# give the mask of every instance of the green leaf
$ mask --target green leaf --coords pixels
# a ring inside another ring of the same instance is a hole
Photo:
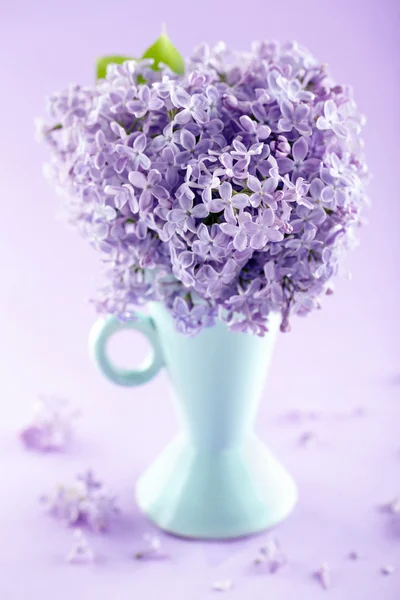
[[[171,70],[178,74],[184,74],[185,67],[183,58],[179,52],[172,43],[164,30],[160,36],[152,46],[147,49],[142,58],[150,58],[154,59],[153,69],[157,70],[159,63],[162,63],[169,66]]]
[[[96,64],[97,74],[97,79],[105,78],[107,70],[107,66],[110,64],[121,64],[128,60],[132,60],[132,57],[120,56],[114,55],[116,56],[105,56],[98,59]]]

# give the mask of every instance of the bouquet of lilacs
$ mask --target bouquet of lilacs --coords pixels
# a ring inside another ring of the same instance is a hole
[[[52,155],[48,169],[57,185],[66,194],[69,219],[99,252],[105,265],[106,280],[96,301],[98,310],[130,319],[136,305],[154,301],[163,302],[174,318],[179,331],[192,335],[220,318],[232,329],[263,335],[268,329],[268,314],[279,311],[282,331],[288,331],[291,314],[304,315],[319,305],[322,295],[332,293],[332,277],[337,273],[343,252],[353,245],[355,228],[361,223],[360,213],[366,201],[364,189],[367,175],[360,136],[363,121],[352,98],[350,87],[333,84],[325,67],[297,43],[256,42],[250,52],[232,52],[222,42],[212,49],[203,44],[185,63],[164,34],[140,61],[114,57],[102,62],[97,83],[90,87],[73,86],[49,99],[49,121],[40,126]]]

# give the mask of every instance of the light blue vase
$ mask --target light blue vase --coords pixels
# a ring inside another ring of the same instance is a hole
[[[279,326],[279,316],[274,314],[270,320],[270,330],[264,338],[247,334],[230,332],[222,321],[193,337],[187,337],[177,332],[170,316],[161,303],[151,303],[149,316],[138,314],[137,320],[122,322],[113,317],[100,320],[94,325],[90,337],[90,351],[101,372],[116,384],[127,386],[137,386],[151,379],[164,366],[167,370],[175,398],[175,402],[182,428],[181,434],[173,440],[137,482],[136,493],[137,502],[148,517],[164,530],[184,537],[217,539],[238,537],[261,531],[278,523],[290,513],[297,499],[297,490],[293,479],[253,432],[256,413]],[[127,328],[138,330],[148,337],[153,347],[153,354],[142,368],[132,371],[116,369],[107,358],[107,342],[114,333]]]

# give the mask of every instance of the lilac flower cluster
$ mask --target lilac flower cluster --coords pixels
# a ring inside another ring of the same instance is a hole
[[[71,408],[69,404],[65,399],[54,396],[46,397],[42,395],[35,404],[35,413],[33,419],[20,433],[20,438],[26,448],[43,452],[58,451],[65,450],[71,439],[73,432],[73,420],[77,417],[79,413]]]
[[[61,485],[57,486],[51,494],[43,496],[41,499],[49,513],[69,526],[80,526],[85,527],[95,532],[101,532],[106,531],[119,513],[115,496],[104,490],[103,483],[97,480],[91,471],[89,470],[81,475],[77,475],[75,485],[71,486],[67,486]]]
[[[233,329],[262,335],[267,329],[269,312],[278,310],[282,315],[281,330],[288,331],[291,314],[304,315],[319,305],[321,296],[332,291],[331,279],[337,272],[343,251],[352,246],[365,198],[364,188],[367,177],[360,136],[363,123],[348,87],[332,83],[324,65],[296,43],[282,44],[263,42],[254,44],[251,53],[233,53],[221,43],[212,49],[202,45],[187,62],[185,75],[174,74],[168,67],[152,70],[150,59],[108,66],[107,76],[90,88],[73,86],[49,99],[49,121],[40,128],[52,152],[50,171],[58,187],[67,194],[69,219],[100,253],[105,264],[106,282],[97,301],[98,310],[129,318],[137,305],[153,300],[163,302],[174,316],[178,330],[192,335],[221,317]]]

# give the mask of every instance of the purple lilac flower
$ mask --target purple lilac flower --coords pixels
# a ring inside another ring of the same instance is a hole
[[[344,110],[342,107],[337,107],[333,99],[328,99],[324,104],[324,116],[320,116],[317,121],[316,125],[318,129],[323,130],[332,130],[338,137],[342,138],[346,138],[348,134],[347,129],[345,125]]]
[[[188,197],[188,195],[183,194],[179,199],[179,208],[175,208],[170,211],[168,215],[168,221],[184,232],[189,230],[196,234],[197,227],[196,224],[196,219],[202,219],[208,216],[209,212],[209,207],[202,202],[194,206],[193,203],[193,197]]]
[[[312,129],[308,122],[308,120],[310,113],[310,107],[306,104],[300,104],[295,106],[287,100],[284,100],[281,105],[282,118],[279,121],[279,130],[282,132],[291,132],[294,128],[300,135],[311,135]]]
[[[228,251],[227,248],[228,237],[223,232],[220,225],[214,224],[209,228],[202,222],[197,229],[197,238],[193,243],[193,251],[205,258],[209,254],[211,258],[217,261],[221,260],[226,256]]]
[[[128,157],[129,164],[132,170],[136,170],[138,167],[142,167],[143,169],[147,170],[151,167],[151,162],[147,155],[144,152],[147,143],[146,136],[142,133],[136,137],[133,143],[133,148],[127,145],[117,144],[115,148],[120,155]]]
[[[282,312],[281,330],[289,331],[291,314],[306,314],[321,304],[321,297],[332,292],[332,280],[346,251],[354,246],[355,234],[361,224],[368,176],[361,136],[363,121],[348,87],[334,84],[326,67],[295,42],[286,44],[255,42],[250,53],[233,52],[222,43],[213,48],[202,45],[187,62],[185,75],[174,74],[165,66],[154,72],[148,59],[109,66],[106,77],[90,87],[74,85],[50,97],[48,121],[39,123],[40,135],[51,151],[47,172],[68,197],[68,219],[98,252],[104,265],[105,282],[95,303],[99,310],[127,317],[138,305],[153,300],[162,301],[173,316],[179,331],[192,336],[221,317],[233,329],[263,335],[268,329],[268,316],[273,310]],[[35,428],[25,434],[32,445],[38,444],[38,432]]]
[[[147,177],[142,173],[138,171],[133,171],[129,173],[128,177],[131,184],[135,187],[140,189],[141,191],[139,199],[139,209],[144,212],[149,211],[152,207],[154,198],[161,202],[167,200],[169,196],[168,191],[160,184],[162,177],[158,170],[153,169],[148,173]]]
[[[287,157],[283,158],[278,158],[277,161],[279,168],[279,172],[282,174],[291,173],[292,179],[296,179],[300,176],[305,176],[318,173],[321,162],[318,158],[306,158],[308,154],[308,143],[306,137],[300,137],[293,143],[292,150],[292,154],[293,158],[291,159]]]
[[[255,221],[247,221],[244,226],[247,233],[251,235],[250,243],[251,249],[260,250],[270,241],[278,242],[283,240],[283,235],[275,226],[275,212],[270,208],[265,208],[262,213],[259,214]]]
[[[229,182],[224,182],[219,187],[219,198],[212,199],[207,206],[208,210],[213,213],[218,213],[224,210],[224,218],[227,223],[236,224],[236,218],[234,209],[243,209],[249,204],[249,197],[243,193],[238,193],[234,194],[232,186]]]
[[[249,175],[247,182],[247,187],[254,193],[249,196],[249,202],[254,208],[258,208],[262,204],[267,206],[276,210],[277,206],[274,193],[278,185],[278,179],[273,177],[268,178],[263,181],[261,181],[256,177]]]
[[[144,117],[147,112],[156,111],[162,109],[163,105],[163,101],[155,95],[153,94],[148,85],[142,85],[138,92],[138,99],[127,102],[126,106],[127,110],[133,113],[136,118],[140,118]]]

